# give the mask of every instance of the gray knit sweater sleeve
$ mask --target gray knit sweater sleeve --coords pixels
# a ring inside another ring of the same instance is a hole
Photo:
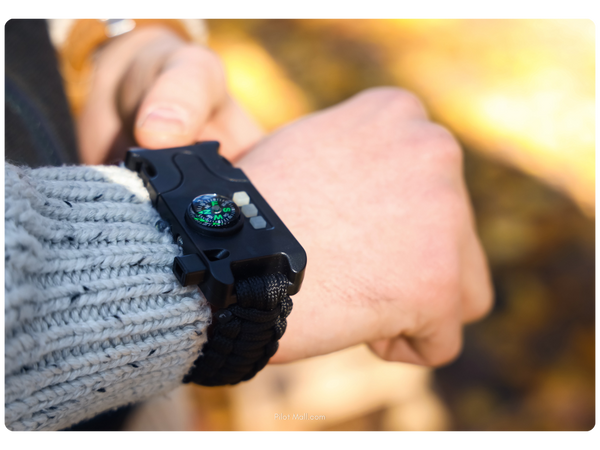
[[[173,258],[181,252],[167,232],[157,230],[155,224],[160,218],[151,205],[146,191],[136,174],[119,167],[71,167],[26,169],[5,164],[5,423],[10,430],[48,430],[64,428],[108,410],[171,390],[179,385],[201,351],[210,317],[210,308],[197,287],[181,287],[170,270]]]

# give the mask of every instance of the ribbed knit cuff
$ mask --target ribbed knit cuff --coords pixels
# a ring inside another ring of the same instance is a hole
[[[178,386],[201,352],[210,318],[210,308],[197,287],[181,287],[171,271],[172,260],[181,252],[168,232],[158,230],[155,226],[160,217],[152,207],[145,189],[136,174],[119,167],[72,167],[25,169],[5,164],[5,425],[12,430],[41,430],[62,429],[106,411],[168,391]]]

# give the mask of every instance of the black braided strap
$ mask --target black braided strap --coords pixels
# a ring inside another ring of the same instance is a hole
[[[213,313],[213,323],[208,341],[203,348],[203,353],[196,361],[194,366],[184,379],[183,383],[192,382],[207,386],[234,384],[250,379],[265,366],[278,349],[278,341],[284,333],[287,325],[286,318],[292,310],[292,299],[287,295],[288,280],[283,274],[278,273],[261,277],[253,277],[237,282],[235,286],[237,299],[237,303]]]

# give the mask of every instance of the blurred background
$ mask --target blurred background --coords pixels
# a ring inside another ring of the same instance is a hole
[[[590,430],[595,424],[595,230],[595,28],[590,20],[208,20],[209,44],[224,60],[234,97],[269,131],[313,111],[331,106],[366,88],[388,84],[409,89],[422,98],[432,118],[453,131],[465,150],[465,172],[481,236],[492,270],[497,303],[489,317],[466,328],[464,352],[454,363],[437,370],[380,361],[363,346],[283,366],[269,366],[252,381],[233,387],[209,388],[186,386],[141,408],[130,424],[131,429],[262,430]],[[325,418],[284,420],[285,415],[306,414]]]

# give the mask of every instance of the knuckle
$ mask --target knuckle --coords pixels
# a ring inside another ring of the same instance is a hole
[[[420,129],[420,134],[417,145],[419,152],[431,162],[442,164],[451,164],[453,165],[462,164],[462,151],[460,145],[451,133],[444,127],[440,125],[432,123],[428,123]]]
[[[467,318],[467,322],[471,322],[479,320],[485,317],[492,311],[494,302],[493,293],[491,287],[487,287],[474,304],[470,305],[470,309],[469,314]]]
[[[373,87],[365,90],[356,95],[356,99],[379,108],[387,114],[398,114],[404,117],[408,116],[411,117],[426,118],[425,107],[416,95],[406,90],[395,87]]]
[[[469,226],[469,204],[468,199],[462,191],[457,188],[454,184],[446,183],[441,183],[436,189],[429,200],[434,210],[433,212],[441,223],[439,224],[441,232],[446,233],[446,237],[452,240],[446,245],[454,245],[447,251],[452,251],[456,254],[460,253],[457,239]],[[458,275],[458,262],[455,260],[456,269]]]
[[[196,44],[188,44],[179,51],[195,61],[196,61],[197,65],[204,70],[208,71],[214,76],[225,79],[225,69],[223,63],[218,55],[214,51],[207,47]]]
[[[484,295],[481,303],[482,307],[479,309],[478,314],[479,314],[478,319],[480,319],[490,314],[492,310],[494,305],[494,300],[495,302],[493,291],[491,287],[489,287]]]
[[[224,75],[225,73],[225,69],[222,61],[220,57],[212,50],[206,47],[199,47],[202,51],[202,55],[204,59],[210,66],[213,70],[215,70]]]

